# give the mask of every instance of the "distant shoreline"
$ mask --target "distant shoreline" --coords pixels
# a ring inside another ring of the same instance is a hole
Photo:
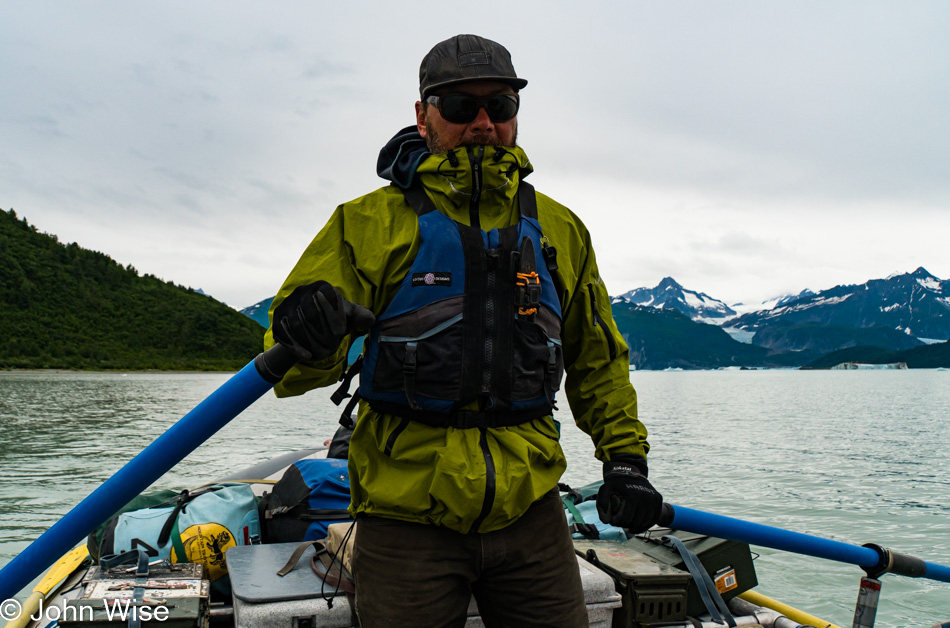
[[[237,373],[240,369],[230,369],[222,370],[214,369],[192,370],[139,369],[66,369],[62,368],[40,369],[36,369],[0,368],[0,374],[7,373],[59,374],[74,373],[126,374],[152,374],[156,373],[165,374],[194,374],[211,373],[218,374]]]

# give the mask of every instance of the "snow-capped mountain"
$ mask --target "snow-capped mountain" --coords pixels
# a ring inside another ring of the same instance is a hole
[[[655,288],[638,288],[613,298],[613,303],[627,302],[631,304],[661,309],[666,308],[672,308],[684,314],[694,321],[715,324],[719,324],[731,317],[736,316],[737,312],[721,301],[702,293],[686,289],[669,276],[662,279]]]
[[[791,302],[815,294],[811,290],[806,289],[795,295],[787,294],[772,298],[757,304],[736,303],[731,305],[732,309],[736,311],[737,315],[741,315],[764,310],[770,310],[791,303]]]
[[[874,327],[892,329],[927,342],[950,340],[950,281],[937,279],[922,267],[911,273],[895,274],[885,279],[873,279],[863,284],[839,286],[813,294],[797,297],[771,309],[744,314],[730,321],[729,326],[751,332],[774,326],[816,325],[867,328]]]
[[[270,297],[243,309],[240,312],[256,321],[261,325],[266,328],[270,325],[268,313],[273,297]]]

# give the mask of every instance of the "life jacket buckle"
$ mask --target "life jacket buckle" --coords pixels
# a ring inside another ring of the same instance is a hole
[[[540,279],[537,272],[525,273],[519,271],[516,275],[516,284],[517,288],[515,298],[518,309],[518,314],[522,316],[530,316],[536,314],[540,304],[541,290]]]

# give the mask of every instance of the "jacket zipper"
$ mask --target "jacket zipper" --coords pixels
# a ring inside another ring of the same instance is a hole
[[[477,155],[470,146],[468,149],[469,160],[472,168],[473,184],[473,189],[470,202],[470,222],[472,227],[480,228],[479,209],[480,196],[482,185],[482,175],[481,164],[483,159],[485,147],[479,145]]]
[[[480,439],[479,443],[482,451],[486,467],[486,478],[485,495],[481,511],[469,531],[471,534],[477,532],[479,527],[491,511],[496,490],[496,476],[494,462],[488,444],[486,428],[480,428]]]
[[[495,322],[495,296],[497,281],[497,275],[499,263],[499,251],[490,248],[486,253],[486,264],[487,268],[485,305],[484,338],[482,361],[482,377],[480,393],[488,396],[491,392],[492,367],[494,348]]]
[[[409,423],[410,419],[403,417],[399,425],[391,433],[387,440],[384,452],[386,456],[391,456],[393,447],[398,436],[405,430]]]
[[[595,326],[599,326],[602,330],[605,336],[608,346],[609,352],[609,356],[611,360],[615,359],[617,355],[617,350],[615,341],[601,316],[600,315],[597,308],[593,284],[587,284],[591,305],[591,309],[593,321]]]
[[[494,351],[495,319],[495,304],[498,268],[499,264],[499,251],[489,248],[486,252],[486,265],[487,269],[486,284],[485,317],[481,393],[487,395],[491,393],[492,366]],[[482,509],[469,531],[476,532],[484,520],[491,512],[496,491],[496,476],[494,463],[487,440],[487,428],[480,428],[480,446],[486,467],[485,492]],[[473,188],[470,204],[470,218],[471,226],[480,229],[479,206],[482,183],[482,172],[481,168],[485,147],[479,146],[477,156],[470,147],[469,159],[472,166]]]

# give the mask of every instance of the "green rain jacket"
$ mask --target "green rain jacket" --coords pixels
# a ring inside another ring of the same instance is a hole
[[[537,500],[555,487],[567,464],[559,442],[559,426],[551,416],[511,427],[462,429],[433,427],[413,421],[399,432],[400,417],[378,414],[362,401],[349,448],[351,513],[438,525],[463,533],[496,531],[513,523]],[[588,231],[576,214],[544,195],[537,192],[538,217],[544,235],[557,251],[557,274],[563,318],[562,339],[566,377],[564,388],[576,424],[593,439],[596,457],[604,462],[617,453],[647,455],[646,427],[637,419],[636,393],[629,380],[629,351],[612,318],[610,298],[598,271]],[[323,279],[337,288],[344,298],[367,307],[377,315],[384,311],[409,269],[420,244],[417,216],[395,184],[339,206],[305,251],[274,299],[269,314],[295,287]],[[476,177],[477,147],[435,155],[420,151],[401,171],[380,166],[381,173],[406,186],[416,176],[439,211],[456,221],[471,226],[474,212],[483,231],[510,226],[518,222],[517,183],[533,170],[522,148],[486,148]],[[335,354],[320,362],[298,363],[274,389],[279,397],[298,395],[314,388],[333,385],[340,379],[353,338],[346,338]],[[270,329],[265,336],[265,350],[275,343]]]

